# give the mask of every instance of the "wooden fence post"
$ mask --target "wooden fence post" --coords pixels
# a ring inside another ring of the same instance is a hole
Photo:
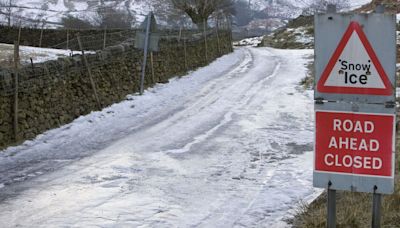
[[[30,59],[32,72],[34,73],[35,72],[33,60],[31,57]]]
[[[104,32],[103,45],[103,49],[107,48],[106,47],[107,35],[107,27],[105,27]]]
[[[150,52],[151,67],[152,78],[152,82],[155,83],[155,79],[154,64],[154,60],[153,51]]]
[[[229,29],[229,43],[230,51],[233,52],[233,36],[232,25],[232,21],[230,17],[228,19],[229,25],[228,23]]]
[[[182,37],[182,26],[181,24],[179,32],[179,36],[178,41],[180,41]]]
[[[22,26],[22,22],[20,20],[19,26],[18,39],[17,43],[18,41],[18,47],[19,47],[21,39]],[[18,58],[19,56],[19,51],[18,53]]]
[[[40,38],[39,43],[39,47],[41,48],[42,47],[42,43],[44,28],[44,21],[41,28]]]
[[[204,35],[205,49],[205,58],[207,64],[208,61],[208,52],[207,37],[206,26],[207,20],[204,20],[203,27],[204,31]]]
[[[217,15],[216,28],[217,44],[218,52],[220,56],[221,54],[220,40],[219,35],[219,18]]]
[[[91,69],[87,60],[87,58],[84,51],[83,46],[81,42],[79,32],[77,35],[78,44],[80,49],[81,49],[82,55],[83,60],[88,72],[90,81],[95,97],[99,110],[102,108],[97,92],[96,86],[93,79]]]
[[[186,37],[183,38],[184,54],[184,58],[185,62],[184,60],[186,70],[188,71],[189,70],[188,65],[187,54],[187,50]]]
[[[15,86],[14,93],[14,115],[13,122],[14,136],[14,140],[17,141],[19,140],[19,119],[18,115],[19,111],[19,74],[18,70],[20,62],[19,48],[21,37],[21,31],[22,29],[21,20],[19,24],[19,29],[17,41],[15,41],[14,46],[14,88]]]
[[[14,136],[14,140],[17,142],[19,139],[19,128],[18,119],[19,108],[18,104],[19,96],[19,74],[18,70],[20,58],[19,55],[19,40],[14,43],[14,88],[14,114],[13,122]]]
[[[69,31],[67,28],[67,39],[66,43],[67,41],[66,46],[67,51],[69,48]]]

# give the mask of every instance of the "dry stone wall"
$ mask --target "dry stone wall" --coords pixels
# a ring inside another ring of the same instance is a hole
[[[125,99],[127,95],[138,92],[141,69],[142,51],[135,49],[130,41],[90,54],[86,55],[92,72],[94,83],[96,87],[101,105],[101,107],[98,106],[86,66],[81,55],[76,55],[69,57],[30,66],[25,66],[19,70],[18,115],[18,124],[19,128],[17,140],[15,139],[13,127],[15,90],[14,73],[11,69],[0,69],[0,148],[17,144],[25,140],[30,139],[45,131],[71,122],[76,118]],[[219,35],[219,40],[215,35],[210,35],[207,39],[208,52],[206,60],[204,38],[185,42],[176,40],[161,40],[159,52],[154,53],[154,75],[149,63],[146,72],[145,86],[149,87],[155,84],[168,82],[169,78],[185,74],[186,72],[208,64],[216,58],[232,51],[230,39],[230,34],[226,32]],[[186,45],[187,67],[185,63],[185,47]]]
[[[46,29],[42,32],[40,28],[21,28],[20,41],[20,45],[41,47],[63,49],[80,50],[75,39],[78,33],[81,36],[83,41],[88,40],[92,41],[91,46],[92,50],[95,48],[101,49],[103,46],[104,33],[106,32],[106,46],[111,46],[116,44],[129,37],[135,38],[136,30],[109,29],[105,31],[97,29],[79,30],[55,29]],[[11,27],[0,25],[0,43],[4,43],[13,44],[19,36],[20,29],[17,27]]]

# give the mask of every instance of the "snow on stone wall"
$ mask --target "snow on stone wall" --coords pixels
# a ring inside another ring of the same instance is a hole
[[[78,117],[99,109],[93,91],[87,69],[84,65],[81,54],[68,57],[24,67],[19,71],[19,109],[18,113],[19,121],[19,141],[31,139],[47,130],[66,124]],[[142,51],[133,48],[132,43],[123,43],[92,54],[88,54],[87,57],[102,108],[125,99],[127,95],[138,92],[142,58]],[[168,82],[169,78],[184,74],[188,71],[206,65],[220,56],[232,51],[230,36],[226,33],[219,33],[219,43],[214,33],[207,40],[208,51],[206,60],[204,39],[198,39],[185,43],[181,40],[161,40],[159,52],[154,53],[154,71],[151,70],[150,59],[146,74],[145,86],[149,87],[155,84]],[[13,111],[14,95],[13,70],[0,69],[0,148],[15,143],[13,135]],[[187,56],[187,65],[184,57]]]

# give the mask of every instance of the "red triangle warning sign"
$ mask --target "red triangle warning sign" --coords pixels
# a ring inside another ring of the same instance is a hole
[[[358,22],[352,21],[335,51],[321,77],[317,85],[317,91],[324,93],[359,94],[378,95],[393,95],[393,88],[390,81],[377,56]]]

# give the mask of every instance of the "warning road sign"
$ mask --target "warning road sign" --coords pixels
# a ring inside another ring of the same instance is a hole
[[[336,190],[373,193],[373,200],[372,227],[380,227],[381,194],[390,194],[394,193],[395,143],[395,131],[396,115],[394,90],[396,82],[395,72],[396,58],[396,28],[395,15],[384,14],[384,7],[380,5],[376,8],[375,13],[367,14],[342,14],[336,13],[334,5],[329,5],[326,14],[315,14],[315,67],[316,73],[314,94],[315,106],[315,132],[313,186],[327,189],[327,227],[336,227]]]
[[[390,95],[393,93],[393,89],[388,77],[363,30],[358,22],[352,21],[349,26],[328,64],[321,77],[318,83],[317,89],[321,92],[330,93],[366,94],[375,95]]]
[[[394,90],[396,70],[396,24],[394,15],[382,14],[353,15],[347,14],[320,14],[315,17],[315,57],[316,75],[315,100],[346,101],[368,103],[393,103],[395,100],[395,94]]]
[[[366,192],[373,192],[374,186],[378,186],[380,193],[390,193],[393,191],[394,179],[394,162],[395,140],[395,115],[391,114],[381,114],[361,113],[338,111],[327,111],[317,110],[315,117],[316,121],[314,171],[314,186],[326,188],[329,182],[333,184],[332,189],[357,191]]]
[[[315,150],[316,154],[315,161],[315,171],[325,172],[368,175],[386,177],[392,177],[394,168],[392,166],[393,162],[394,140],[394,115],[370,114],[316,111],[316,141]]]

